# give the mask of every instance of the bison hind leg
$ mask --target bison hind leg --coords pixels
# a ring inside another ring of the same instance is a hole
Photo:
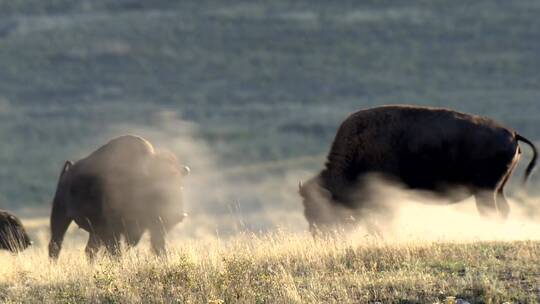
[[[505,220],[508,218],[510,211],[510,207],[506,198],[504,194],[503,188],[501,187],[498,191],[497,193],[496,202],[498,212],[501,220]]]
[[[506,220],[510,212],[510,208],[507,200],[504,194],[504,188],[509,176],[508,172],[503,178],[500,183],[493,186],[485,187],[480,189],[475,192],[476,205],[479,212],[482,217],[491,218],[495,218],[497,217],[502,220]]]
[[[506,174],[503,178],[497,190],[496,201],[497,209],[501,220],[506,220],[508,217],[510,212],[510,208],[505,196],[504,192],[504,188],[510,177],[517,164],[517,161],[514,161],[510,168]],[[516,154],[516,159],[519,159],[519,154]]]
[[[475,193],[475,197],[477,209],[479,213],[482,217],[488,218],[492,218],[496,217],[497,209],[495,191],[491,190],[482,190]]]

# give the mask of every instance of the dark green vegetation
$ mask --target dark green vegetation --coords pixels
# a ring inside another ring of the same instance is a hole
[[[51,199],[59,170],[65,159],[83,155],[119,130],[134,130],[128,126],[152,127],[158,125],[160,111],[176,111],[180,118],[199,124],[195,135],[207,142],[224,168],[307,155],[320,155],[326,152],[336,129],[347,113],[362,107],[391,103],[408,103],[443,106],[490,116],[516,128],[527,137],[539,139],[540,69],[540,6],[537,0],[507,1],[338,1],[166,1],[88,0],[22,1],[0,0],[0,207],[46,204]]]

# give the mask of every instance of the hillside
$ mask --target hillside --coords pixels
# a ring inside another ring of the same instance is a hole
[[[540,74],[539,7],[536,1],[409,1],[405,3],[386,1],[342,1],[338,3],[323,1],[151,1],[0,1],[0,139],[3,144],[0,154],[0,204],[5,208],[49,203],[60,165],[65,160],[83,156],[114,134],[160,128],[160,113],[166,112],[197,125],[191,137],[208,145],[221,167],[244,166],[263,161],[280,160],[299,156],[324,154],[340,121],[350,112],[363,107],[391,103],[408,103],[446,106],[493,117],[517,129],[526,136],[538,139],[540,120],[538,112]]]

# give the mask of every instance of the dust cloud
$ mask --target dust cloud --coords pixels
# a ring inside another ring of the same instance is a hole
[[[234,167],[220,165],[220,152],[201,139],[197,125],[181,119],[176,112],[163,111],[156,114],[150,126],[118,125],[111,132],[111,137],[123,134],[136,134],[148,139],[155,147],[168,149],[176,155],[182,164],[191,167],[191,175],[185,179],[183,199],[188,217],[171,232],[171,238],[180,241],[186,239],[225,238],[246,232],[261,233],[276,231],[305,232],[308,228],[301,197],[298,193],[298,181],[307,179],[316,172],[306,170],[306,164],[321,166],[325,160],[321,156],[258,164],[246,164]],[[509,240],[540,239],[540,217],[534,213],[540,203],[537,198],[524,196],[517,200],[508,195],[511,211],[510,217],[505,221],[480,217],[476,209],[474,198],[470,197],[458,203],[450,204],[432,197],[419,199],[419,194],[380,182],[373,185],[378,189],[376,203],[384,207],[387,212],[362,213],[361,217],[375,223],[382,233],[382,238],[389,241],[418,240]],[[322,210],[329,213],[348,213],[347,209],[336,207],[327,203]],[[368,235],[368,230],[361,226],[353,231]],[[377,205],[370,210],[379,209]]]
[[[392,224],[392,229],[400,231],[396,238],[404,239],[468,241],[485,240],[525,240],[540,239],[540,221],[530,217],[525,213],[525,209],[514,200],[510,200],[511,212],[509,218],[505,221],[480,217],[476,209],[474,199],[471,198],[455,205],[443,206],[422,205],[414,202],[406,202],[408,207],[399,207],[395,219]]]
[[[139,135],[149,140],[157,150],[168,150],[176,155],[181,165],[188,165],[191,171],[190,175],[183,179],[184,186],[183,201],[188,217],[171,232],[171,239],[179,239],[226,238],[242,232],[262,233],[278,229],[293,231],[304,231],[307,226],[302,214],[302,207],[297,194],[297,181],[310,174],[301,167],[307,162],[313,162],[312,158],[303,158],[280,162],[273,162],[254,164],[247,164],[233,167],[220,165],[219,151],[212,149],[207,143],[200,139],[198,126],[179,118],[176,112],[163,111],[155,114],[149,126],[125,125],[115,126],[108,135],[110,138],[125,134]]]
[[[491,217],[482,217],[477,210],[474,197],[460,191],[456,191],[451,194],[454,198],[461,197],[465,199],[455,202],[423,192],[407,190],[395,183],[390,183],[377,177],[370,177],[368,183],[367,191],[355,193],[355,205],[363,207],[354,210],[341,207],[337,204],[330,202],[317,192],[313,190],[313,184],[308,185],[309,190],[307,207],[324,214],[316,214],[312,216],[326,223],[334,223],[340,232],[346,232],[354,236],[358,233],[367,237],[371,237],[388,242],[417,241],[454,241],[531,240],[540,239],[540,216],[539,209],[540,199],[522,194],[505,196],[509,202],[511,211],[508,219],[502,220],[495,215]]]

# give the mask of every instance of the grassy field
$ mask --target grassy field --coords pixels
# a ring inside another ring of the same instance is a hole
[[[214,217],[188,219],[169,234],[169,255],[165,258],[157,258],[150,253],[148,236],[138,246],[125,252],[124,257],[111,259],[103,254],[93,263],[88,263],[84,255],[87,233],[74,227],[69,230],[58,262],[52,262],[47,259],[48,223],[47,217],[22,218],[36,245],[17,256],[0,251],[0,303],[134,303],[375,303],[446,303],[448,297],[460,298],[473,303],[540,303],[540,227],[538,218],[526,218],[527,210],[514,210],[510,220],[505,223],[479,218],[472,205],[460,210],[449,207],[416,205],[396,212],[393,229],[386,229],[383,239],[371,237],[361,229],[334,238],[314,240],[308,233],[286,227],[273,232],[250,233],[253,227],[243,227],[221,238],[217,228],[213,235],[207,228]],[[236,220],[225,217],[224,222]]]
[[[538,303],[540,299],[540,241],[488,242],[453,242],[407,241],[394,242],[375,240],[360,234],[353,237],[314,241],[309,235],[276,233],[267,236],[240,235],[229,241],[187,241],[171,249],[167,258],[156,258],[143,249],[131,250],[121,259],[100,258],[93,264],[87,263],[81,249],[67,249],[56,264],[49,262],[43,247],[32,249],[18,256],[0,255],[0,303],[133,303],[373,303],[377,301],[384,303],[446,303],[446,297],[457,297],[473,303]]]

